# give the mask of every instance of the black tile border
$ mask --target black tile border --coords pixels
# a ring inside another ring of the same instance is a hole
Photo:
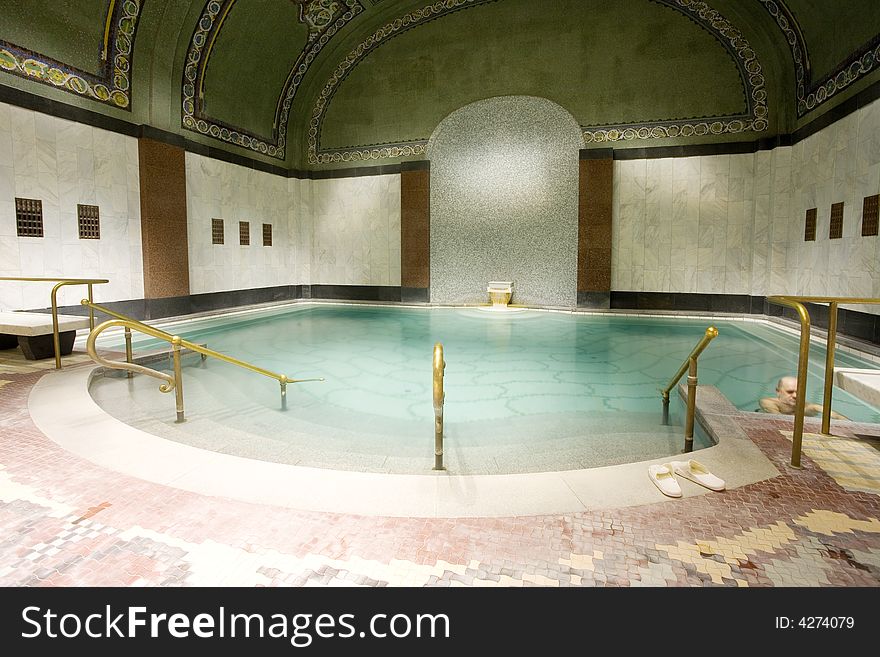
[[[597,292],[577,291],[577,304],[578,308],[602,309],[608,309],[612,306],[610,304],[611,292]]]
[[[140,320],[197,314],[224,309],[234,309],[246,306],[301,300],[371,301],[387,303],[430,303],[430,289],[393,286],[339,285],[291,285],[228,291],[155,299],[138,299],[100,303],[109,309]],[[769,302],[763,296],[661,292],[614,291],[609,293],[578,291],[577,307],[582,309],[722,313],[787,319],[799,325],[799,318],[794,309]],[[839,307],[837,334],[880,347],[880,316]],[[807,304],[812,326],[822,330],[828,327],[828,307],[823,304]],[[88,315],[88,309],[80,305],[59,307],[59,313],[78,316]],[[50,308],[36,308],[31,312],[50,312]],[[98,312],[97,321],[104,321]]]
[[[401,288],[397,286],[338,285],[312,284],[310,288],[310,299],[317,299],[359,301],[401,302]]]
[[[88,125],[121,134],[134,137],[138,136],[139,128],[137,124],[105,114],[82,108],[0,84],[0,102],[43,113],[52,116]]]
[[[760,296],[720,294],[671,293],[620,291],[611,291],[610,308],[620,310],[654,310],[678,312],[721,312],[783,318],[799,324],[799,317],[794,309],[767,301],[766,297]],[[880,346],[880,316],[839,307],[837,330],[838,334]],[[806,303],[812,326],[823,330],[828,328],[828,305]]]
[[[400,301],[406,303],[426,303],[430,302],[430,288],[400,287]]]
[[[183,147],[189,152],[287,178],[304,179],[328,179],[392,174],[407,170],[429,169],[429,160],[407,161],[395,164],[335,169],[305,170],[287,168],[186,139],[183,135],[166,131],[144,124],[136,124],[104,114],[81,108],[0,84],[0,101],[35,111],[133,137],[145,137]],[[747,142],[729,142],[659,147],[580,149],[579,159],[606,159],[610,157],[617,160],[666,158],[750,153],[793,145],[880,98],[880,81],[877,81],[793,132]]]

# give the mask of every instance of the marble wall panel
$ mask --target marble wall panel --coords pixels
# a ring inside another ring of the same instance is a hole
[[[310,213],[312,225],[312,251],[309,284],[396,286],[401,285],[400,248],[400,174],[384,175],[315,180],[309,181],[311,190]]]
[[[6,104],[0,103],[0,271],[3,276],[43,277],[95,277],[109,279],[110,283],[94,286],[94,297],[99,302],[143,297],[142,258],[140,251],[140,205],[127,202],[129,198],[139,199],[139,179],[136,156],[131,167],[130,153],[137,153],[137,139]],[[0,282],[0,309],[48,307],[52,284]],[[43,202],[44,238],[17,237],[14,197],[35,198]],[[100,205],[101,240],[78,239],[77,203]],[[59,291],[58,300],[61,305],[75,305],[85,296],[86,287],[66,286]],[[137,253],[129,247],[137,243]]]

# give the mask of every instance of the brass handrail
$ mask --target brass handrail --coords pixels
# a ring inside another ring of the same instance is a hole
[[[709,326],[706,330],[704,335],[694,348],[665,388],[660,391],[663,401],[663,424],[668,426],[669,416],[670,390],[676,385],[686,371],[688,371],[688,389],[687,406],[685,422],[685,452],[693,451],[693,438],[697,380],[697,359],[709,343],[719,334],[716,326]]]
[[[800,468],[804,418],[806,402],[806,391],[811,325],[809,311],[803,303],[829,303],[829,322],[826,341],[826,356],[821,434],[831,436],[830,427],[834,364],[834,354],[836,337],[838,304],[879,304],[880,298],[868,298],[813,296],[774,295],[767,298],[768,302],[791,307],[797,312],[801,326],[797,378],[798,382],[795,405],[791,463],[792,467]]]
[[[85,279],[63,278],[23,277],[0,277],[0,280],[15,281],[50,282],[54,282],[58,283],[53,287],[51,294],[51,302],[53,326],[53,343],[55,359],[55,369],[61,369],[60,341],[58,323],[57,300],[57,292],[60,287],[67,285],[80,284],[84,284],[88,285],[88,299],[91,303],[93,295],[93,284],[99,284],[108,283],[109,279]],[[95,329],[93,310],[89,310],[89,325],[90,331]]]
[[[104,322],[91,332],[87,345],[89,355],[97,362],[111,368],[154,375],[143,371],[151,369],[131,363],[130,329],[134,329],[151,336],[168,342],[172,345],[175,375],[173,384],[166,389],[159,388],[163,393],[176,388],[178,400],[178,421],[183,421],[182,380],[179,359],[179,350],[183,348],[202,354],[277,380],[280,384],[282,410],[287,410],[286,386],[290,383],[324,381],[324,378],[295,379],[257,366],[181,338],[146,324],[83,299],[81,304],[109,315],[118,319]],[[123,326],[126,330],[126,353],[128,362],[110,361],[98,357],[95,347],[95,340],[98,334],[112,326]],[[165,380],[166,375],[157,377]]]
[[[445,398],[443,377],[446,364],[444,358],[443,346],[439,342],[434,345],[433,358],[433,405],[435,417],[435,461],[434,470],[444,470],[443,461],[443,409]]]

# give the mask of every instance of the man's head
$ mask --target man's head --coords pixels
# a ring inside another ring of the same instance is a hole
[[[777,397],[781,406],[788,410],[793,410],[795,406],[797,391],[797,381],[796,377],[791,376],[782,377],[778,382],[776,389]]]

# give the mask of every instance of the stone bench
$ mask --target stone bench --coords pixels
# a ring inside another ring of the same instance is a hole
[[[37,360],[54,356],[52,314],[10,311],[0,311],[0,350],[20,346],[26,358],[30,360]],[[66,355],[72,352],[77,329],[89,328],[89,317],[58,315],[58,322],[60,355]]]

